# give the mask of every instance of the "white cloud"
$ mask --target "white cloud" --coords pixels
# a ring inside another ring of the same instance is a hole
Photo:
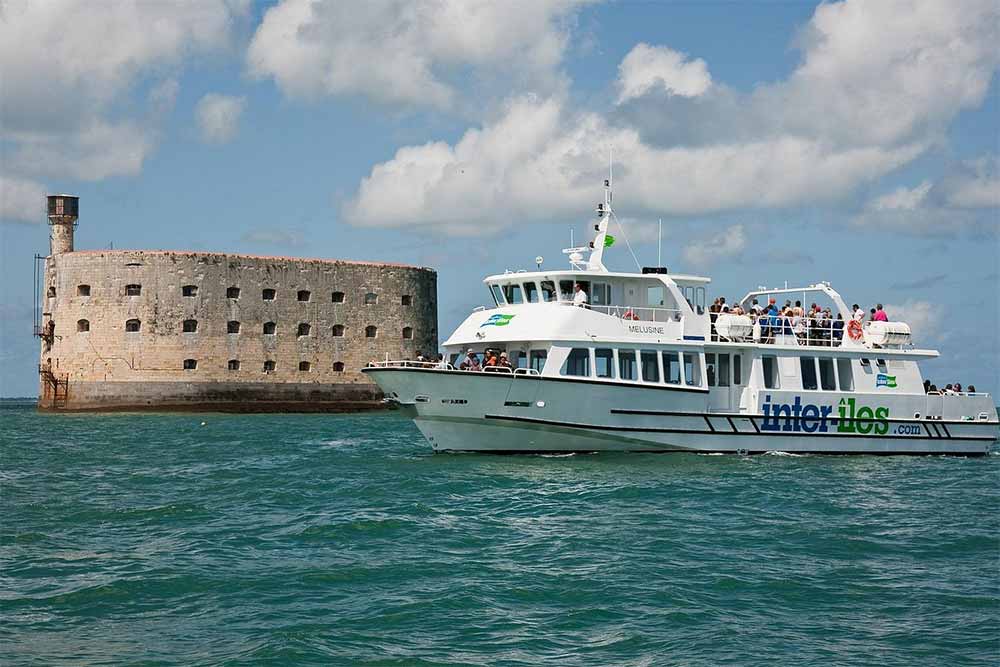
[[[747,96],[710,81],[707,66],[699,79],[700,66],[663,47],[635,48],[623,62],[620,84],[624,102],[608,115],[569,109],[563,95],[513,97],[502,114],[468,131],[453,145],[437,142],[400,148],[392,159],[374,166],[343,211],[352,224],[375,226],[428,225],[454,233],[485,234],[507,225],[585,212],[598,193],[610,145],[615,147],[618,207],[632,214],[691,215],[752,207],[769,208],[837,201],[916,158],[940,140],[947,125],[961,110],[981,104],[1000,57],[996,45],[1000,11],[988,0],[957,4],[941,1],[912,6],[905,2],[821,4],[802,36],[803,62],[787,80],[760,87]],[[692,98],[672,91],[701,92]],[[679,68],[692,79],[675,76]],[[983,195],[966,193],[965,200]]]
[[[747,207],[776,206],[838,197],[862,181],[871,180],[911,160],[921,148],[909,146],[888,150],[874,147],[838,149],[823,143],[790,137],[767,141],[700,148],[659,148],[643,143],[635,129],[610,126],[598,113],[567,113],[561,100],[524,97],[511,101],[502,116],[480,128],[468,130],[454,146],[441,142],[401,148],[391,160],[374,167],[344,211],[351,224],[374,226],[430,225],[470,234],[487,233],[517,222],[587,211],[590,200],[600,195],[599,188],[607,168],[608,147],[614,145],[617,201],[631,212],[644,211],[671,214],[688,214]]]
[[[853,219],[855,225],[873,228],[888,228],[926,235],[949,236],[966,229],[1000,229],[1000,178],[997,167],[999,160],[995,155],[953,164],[938,183],[927,180],[912,188],[902,187],[871,199]]]
[[[958,208],[977,208],[1000,207],[1000,156],[993,155],[967,161],[960,164],[955,171],[942,182],[948,204]]]
[[[894,211],[898,210],[911,211],[918,209],[924,204],[933,184],[929,181],[925,181],[913,188],[900,187],[889,193],[878,197],[870,203],[870,209],[874,211]]]
[[[314,0],[284,0],[266,12],[247,53],[249,71],[257,77],[272,77],[287,96],[314,98],[326,95],[361,94],[381,102],[443,109],[455,106],[457,88],[450,82],[471,70],[484,77],[507,74],[518,83],[533,88],[550,89],[562,79],[557,72],[567,41],[566,19],[585,0],[542,0],[506,2],[468,2],[464,0],[371,0],[367,2],[318,2]]]
[[[37,223],[45,222],[46,188],[40,183],[27,180],[7,177],[0,175],[0,221],[15,221]]]
[[[10,166],[20,173],[37,174],[55,174],[88,181],[97,181],[113,176],[138,175],[146,158],[154,149],[154,138],[148,130],[132,122],[110,124],[100,120],[94,120],[87,126],[66,133],[25,133],[17,136],[16,143],[17,149],[11,157]]]
[[[704,267],[719,261],[733,258],[741,254],[746,246],[747,240],[743,224],[738,224],[729,227],[717,234],[701,239],[692,241],[685,246],[682,253],[683,258],[692,265],[698,267]]]
[[[620,90],[618,104],[643,95],[655,88],[661,88],[669,94],[687,97],[695,97],[704,93],[713,84],[705,61],[701,59],[688,60],[686,55],[665,47],[656,47],[640,42],[627,55],[619,65],[618,86]]]
[[[216,144],[227,143],[235,137],[238,131],[239,120],[246,105],[246,98],[209,93],[202,97],[195,109],[196,119],[203,141]]]
[[[14,145],[16,168],[31,173],[96,179],[137,173],[156,141],[155,121],[172,108],[179,87],[169,74],[191,56],[217,51],[229,45],[233,22],[247,10],[246,2],[219,0],[179,0],[171,2],[149,2],[126,0],[96,5],[85,0],[69,0],[57,3],[14,0],[0,4],[0,66],[3,72],[3,94],[0,98],[0,139]],[[113,106],[149,79],[163,78],[148,91],[146,118],[111,118]]]
[[[914,340],[935,341],[941,338],[940,328],[943,321],[941,305],[924,300],[914,299],[909,299],[900,304],[883,304],[890,321],[906,322],[909,326]]]

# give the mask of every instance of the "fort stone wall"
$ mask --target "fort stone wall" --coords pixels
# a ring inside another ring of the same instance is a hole
[[[44,282],[40,370],[40,408],[73,410],[102,409],[348,410],[378,407],[381,395],[359,370],[372,359],[409,358],[437,351],[436,271],[405,265],[192,252],[152,251],[84,251],[53,254],[47,260]]]

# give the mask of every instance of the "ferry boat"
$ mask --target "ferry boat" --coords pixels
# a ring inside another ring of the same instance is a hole
[[[905,322],[856,322],[841,295],[824,281],[803,287],[750,290],[740,303],[749,312],[752,301],[798,297],[828,302],[847,326],[804,336],[791,330],[782,318],[710,313],[706,306],[708,277],[670,273],[663,267],[643,267],[640,273],[611,272],[603,264],[604,249],[614,243],[607,226],[613,217],[611,179],[604,182],[604,202],[597,207],[593,241],[588,246],[567,248],[568,270],[539,270],[506,272],[484,278],[491,305],[477,307],[442,345],[448,356],[438,364],[386,359],[363,368],[390,400],[409,413],[434,450],[509,453],[550,453],[611,451],[757,454],[772,451],[819,454],[912,454],[986,455],[998,439],[998,420],[993,398],[987,393],[927,394],[918,362],[940,356],[936,350],[915,348]],[[462,371],[459,363],[471,351],[483,361],[486,351],[505,352],[511,366]],[[577,284],[587,296],[586,306],[573,301]]]

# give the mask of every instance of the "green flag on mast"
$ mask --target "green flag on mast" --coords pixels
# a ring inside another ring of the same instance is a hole
[[[611,247],[615,242],[615,238],[611,235],[606,233],[604,241],[604,248]]]

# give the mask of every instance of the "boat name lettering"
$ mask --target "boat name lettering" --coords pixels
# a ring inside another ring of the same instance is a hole
[[[824,433],[829,432],[831,426],[835,424],[837,433],[850,433],[883,435],[888,433],[889,427],[888,421],[889,409],[883,406],[873,408],[865,405],[858,406],[855,398],[841,399],[835,412],[833,406],[803,403],[801,396],[795,396],[793,403],[771,403],[771,395],[766,395],[761,409],[764,417],[761,427],[762,431],[785,431],[811,433],[817,432]]]
[[[639,325],[629,325],[628,329],[630,333],[664,334],[665,332],[663,327]]]

